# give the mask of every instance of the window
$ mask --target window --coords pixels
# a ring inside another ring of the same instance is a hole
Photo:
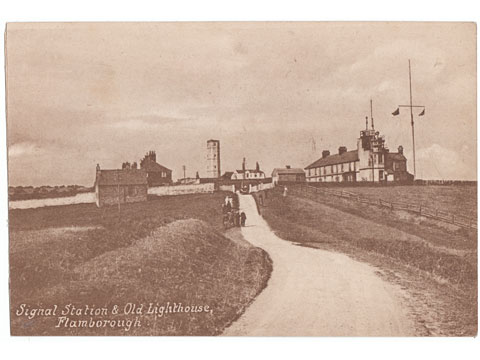
[[[379,164],[383,164],[383,154],[379,154]]]
[[[333,165],[331,165],[331,166],[331,170],[330,168],[331,172],[332,174],[334,170]]]
[[[384,171],[383,170],[379,170],[379,178],[380,180],[384,180]]]
[[[342,162],[341,167],[341,172],[345,171],[344,170],[344,165]]]
[[[323,173],[325,176],[326,172],[326,167],[323,167]]]
[[[349,162],[349,170],[351,173],[352,169],[352,164],[353,163]]]

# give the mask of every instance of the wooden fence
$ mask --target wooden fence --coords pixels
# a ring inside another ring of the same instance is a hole
[[[386,208],[393,210],[401,210],[410,212],[422,216],[444,222],[450,223],[460,227],[477,229],[477,220],[474,218],[468,217],[464,215],[450,213],[440,209],[433,209],[421,205],[402,202],[391,202],[380,199],[376,199],[347,191],[328,188],[322,188],[305,185],[290,188],[289,191],[300,195],[319,194],[335,196],[354,201]]]

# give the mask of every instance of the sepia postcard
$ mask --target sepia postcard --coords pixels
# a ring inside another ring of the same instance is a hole
[[[115,22],[111,23],[8,23],[5,32],[8,186],[10,332],[16,336],[407,336],[476,336],[478,320],[477,237],[477,48],[475,23],[445,22]]]

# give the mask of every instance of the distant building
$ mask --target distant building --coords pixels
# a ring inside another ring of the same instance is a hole
[[[367,181],[374,182],[413,181],[413,176],[407,172],[406,159],[403,154],[403,147],[399,146],[399,153],[390,153],[385,144],[384,136],[380,136],[379,132],[372,127],[370,130],[367,123],[367,129],[360,132],[360,136],[357,141],[357,149],[348,151],[345,146],[339,147],[337,154],[330,154],[330,151],[324,150],[321,158],[306,167],[306,178],[308,182],[348,182]]]
[[[261,179],[265,179],[265,173],[261,170],[260,169],[259,163],[257,161],[255,169],[247,169],[246,166],[246,160],[244,157],[242,164],[242,169],[233,171],[229,180],[244,180]],[[225,176],[229,173],[225,173],[224,176]]]
[[[221,175],[220,149],[220,140],[207,140],[207,178],[219,178]]]
[[[140,168],[147,173],[148,185],[150,187],[166,185],[172,184],[172,171],[164,166],[161,165],[156,162],[156,155],[155,151],[149,151],[140,162]]]
[[[228,171],[224,173],[221,177],[222,180],[232,180],[232,179],[234,172],[230,171]]]
[[[96,205],[100,207],[125,203],[139,202],[147,200],[147,174],[144,170],[138,169],[127,169],[101,170],[99,165],[97,165],[95,185]]]
[[[305,171],[300,168],[292,168],[288,165],[284,168],[275,168],[272,173],[272,180],[274,184],[288,183],[292,183],[305,182],[306,180]]]
[[[404,182],[413,180],[413,175],[407,172],[407,160],[403,153],[403,147],[399,145],[397,153],[388,152],[386,156],[385,167],[386,173],[388,177],[388,181],[399,181]]]

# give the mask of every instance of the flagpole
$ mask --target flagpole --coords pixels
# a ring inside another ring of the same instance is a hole
[[[414,175],[414,181],[416,178],[416,166],[415,147],[414,124],[413,111],[412,91],[411,74],[411,66],[410,59],[408,60],[409,66],[409,78],[410,98],[410,107],[411,119],[412,133],[413,151],[413,155]]]
[[[425,113],[425,106],[423,105],[413,105],[412,86],[411,66],[411,62],[409,58],[408,62],[409,66],[409,82],[410,100],[410,104],[408,105],[398,105],[398,108],[391,115],[396,116],[400,114],[400,108],[405,107],[411,108],[410,109],[411,122],[412,132],[413,154],[413,178],[415,181],[416,177],[416,163],[415,144],[414,121],[413,112],[413,108],[423,108],[422,112],[418,115],[422,117]]]

